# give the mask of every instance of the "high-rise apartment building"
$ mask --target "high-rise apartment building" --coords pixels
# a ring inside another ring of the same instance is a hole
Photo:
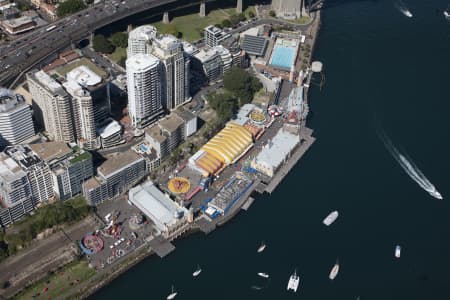
[[[56,141],[73,142],[75,139],[75,132],[73,124],[71,100],[69,94],[64,90],[60,84],[43,71],[33,70],[27,74],[27,80],[30,92],[33,99],[33,108],[37,120],[45,129],[50,138]]]
[[[163,113],[162,108],[162,94],[163,69],[159,59],[152,55],[142,54],[137,54],[127,59],[126,63],[128,98],[128,109],[132,125],[138,128],[143,128],[152,123]]]
[[[128,41],[127,58],[137,54],[150,54],[151,52],[152,39],[156,37],[157,33],[157,29],[153,26],[149,25],[145,25],[136,28],[129,33]]]
[[[21,95],[15,94],[11,91],[6,89],[0,89],[0,148],[10,145],[16,145],[30,138],[35,134],[30,107],[26,104],[24,99]]]
[[[204,29],[205,35],[205,40],[206,44],[210,47],[214,47],[221,44],[222,42],[231,37],[230,33],[228,33],[217,27],[213,25],[210,25]]]

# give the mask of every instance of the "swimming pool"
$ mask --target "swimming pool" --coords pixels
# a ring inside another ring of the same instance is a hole
[[[273,50],[271,59],[270,60],[270,64],[271,66],[286,70],[290,70],[292,65],[294,64],[294,62],[296,54],[296,48],[292,47],[288,47],[280,45],[276,45]]]

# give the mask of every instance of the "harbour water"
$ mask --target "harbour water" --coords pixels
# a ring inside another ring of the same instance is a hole
[[[152,256],[121,276],[91,298],[96,300],[107,299],[165,299],[173,283],[178,293],[177,299],[337,299],[419,299],[450,300],[449,272],[450,260],[450,214],[448,173],[450,169],[450,148],[448,114],[450,107],[448,92],[450,73],[450,22],[445,20],[442,11],[448,5],[447,0],[415,0],[403,1],[415,17],[407,18],[396,9],[393,0],[365,1],[331,0],[322,15],[322,26],[314,58],[324,62],[326,82],[322,92],[317,87],[311,89],[310,104],[313,115],[309,123],[317,140],[305,156],[271,195],[257,196],[252,206],[223,227],[206,236],[199,234],[175,242],[176,250],[163,260]],[[443,195],[445,200],[434,199],[409,178],[385,148],[375,132],[379,123],[396,145],[408,154]],[[300,289],[295,295],[286,291],[287,282],[295,267],[300,275]],[[322,219],[333,210],[339,210],[339,218],[329,227],[322,225]],[[340,265],[339,274],[333,282],[327,278],[338,257]],[[394,251],[397,244],[402,246],[402,257],[395,260]],[[263,239],[268,246],[263,253],[255,252]],[[195,279],[191,275],[199,263],[203,272]],[[270,280],[257,276],[258,271],[270,274]],[[250,286],[264,287],[257,290]]]

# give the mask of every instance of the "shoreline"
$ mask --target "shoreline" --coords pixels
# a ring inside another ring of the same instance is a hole
[[[277,173],[271,181],[271,182],[277,177],[282,176],[270,191],[265,190],[258,190],[259,184],[254,183],[244,197],[242,197],[234,207],[233,211],[229,212],[221,221],[217,222],[217,227],[221,227],[234,218],[239,213],[242,208],[242,206],[248,202],[254,192],[258,192],[261,196],[265,192],[271,193],[283,180],[290,170],[297,164],[300,159],[314,142],[315,138],[311,135],[314,130],[307,128],[307,135],[311,138],[306,147],[302,149],[303,143],[297,148],[287,162]],[[156,254],[149,246],[147,243],[142,246],[143,249],[148,248],[144,253],[139,253],[133,257],[125,258],[132,261],[123,262],[118,265],[117,269],[112,271],[104,278],[94,284],[89,286],[84,292],[80,292],[70,295],[76,299],[85,299],[93,295],[126,272],[130,270],[135,266],[144,260]],[[311,21],[312,26],[310,34],[312,37],[312,41],[311,54],[309,58],[309,63],[311,63],[321,24],[321,11],[319,10],[315,12],[315,16],[312,22]],[[202,232],[199,227],[194,225],[177,238],[184,238],[197,233]],[[309,87],[307,87],[305,93],[305,100],[308,102]],[[310,75],[307,80],[308,86],[310,83],[311,77]],[[136,251],[141,252],[141,249],[136,249]],[[94,279],[92,279],[86,283],[88,283]]]

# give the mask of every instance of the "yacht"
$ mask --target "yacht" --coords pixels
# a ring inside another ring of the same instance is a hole
[[[261,272],[257,273],[258,275],[259,276],[265,278],[269,278],[269,274]]]
[[[199,265],[197,265],[197,269],[193,272],[192,276],[195,277],[197,277],[202,271],[202,270]]]
[[[299,284],[300,279],[295,270],[293,274],[291,275],[288,283],[287,288],[288,291],[291,290],[295,292],[297,291]]]
[[[264,251],[266,247],[266,246],[264,242],[265,241],[263,241],[257,250],[258,253],[260,253]]]
[[[400,258],[401,254],[401,246],[399,245],[398,244],[395,248],[395,256],[396,258]]]
[[[323,224],[327,225],[325,226],[329,226],[338,218],[339,214],[338,211],[334,211],[332,212],[323,220]]]
[[[173,284],[171,288],[171,293],[168,295],[166,299],[169,300],[171,300],[175,298],[177,294],[177,293],[174,289],[174,288]]]
[[[334,280],[337,275],[339,271],[339,261],[337,260],[331,271],[329,275],[329,279],[331,280]]]

